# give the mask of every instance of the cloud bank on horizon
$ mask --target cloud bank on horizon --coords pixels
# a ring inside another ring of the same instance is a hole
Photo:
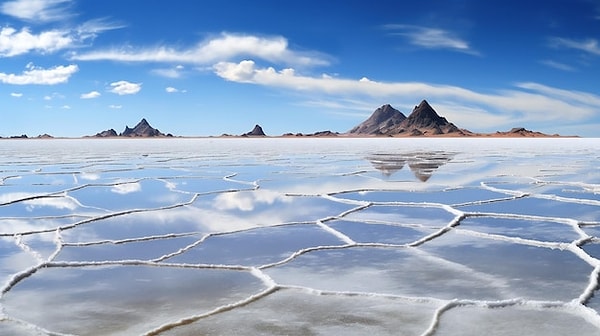
[[[243,130],[258,122],[277,132],[331,130],[345,131],[368,116],[377,107],[388,102],[406,111],[422,99],[428,99],[438,112],[461,127],[477,131],[491,131],[517,126],[553,133],[600,136],[600,94],[597,81],[600,76],[600,45],[593,31],[600,31],[600,5],[586,0],[550,2],[541,9],[534,0],[495,2],[483,6],[475,0],[451,4],[438,0],[432,0],[420,5],[383,1],[375,6],[364,0],[290,3],[286,6],[266,0],[232,13],[224,9],[237,7],[212,1],[198,3],[179,0],[146,3],[143,13],[135,10],[136,3],[108,0],[100,4],[74,0],[15,0],[0,2],[0,12],[4,22],[0,32],[0,95],[6,95],[8,120],[0,128],[0,136],[26,132],[78,136],[111,127],[106,120],[113,120],[117,126],[145,117],[169,132],[185,135],[204,135]],[[38,126],[26,120],[41,120]],[[244,2],[231,0],[242,8]]]

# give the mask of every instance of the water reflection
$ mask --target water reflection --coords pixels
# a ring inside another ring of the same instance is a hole
[[[515,321],[507,330],[512,334],[543,334],[537,325],[551,319],[561,334],[596,334],[600,328],[600,301],[595,293],[600,252],[599,141],[590,139],[486,142],[482,139],[431,139],[425,142],[414,139],[187,139],[115,141],[56,141],[3,142],[0,148],[0,312],[0,335],[65,334],[139,335],[236,334],[265,335],[288,334],[423,334],[432,327],[448,335],[474,329],[473,335]]]
[[[407,165],[412,172],[420,181],[425,182],[430,179],[435,170],[449,162],[457,154],[452,152],[438,151],[431,151],[429,152],[412,152],[401,154],[390,154],[378,153],[367,156],[366,159],[370,161],[374,168],[380,171],[385,176],[389,177],[402,169]]]

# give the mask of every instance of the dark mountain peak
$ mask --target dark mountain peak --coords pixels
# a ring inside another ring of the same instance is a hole
[[[406,119],[406,116],[401,112],[392,107],[390,104],[385,104],[375,110],[369,118],[349,131],[352,134],[386,134],[388,130],[399,124]]]
[[[243,136],[266,136],[266,135],[260,125],[256,124],[253,129],[253,130],[247,133],[243,134]]]
[[[451,123],[445,118],[439,115],[425,99],[419,105],[415,107],[411,113],[401,126],[403,129],[414,132],[415,129],[422,133],[426,133],[427,130],[431,134],[443,134],[457,132],[459,131],[458,127]]]
[[[408,118],[413,119],[418,119],[427,118],[432,120],[441,121],[446,121],[446,119],[438,115],[437,113],[425,99],[420,104],[416,106],[411,113]]]
[[[144,117],[134,128],[130,128],[126,126],[124,131],[121,134],[121,136],[136,137],[148,137],[165,136],[159,130],[152,127]]]

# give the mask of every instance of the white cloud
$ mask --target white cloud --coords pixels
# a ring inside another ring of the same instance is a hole
[[[168,93],[175,93],[179,92],[179,90],[173,87],[169,87],[165,88],[165,91]]]
[[[167,46],[134,50],[130,48],[103,50],[80,54],[73,54],[70,59],[84,61],[107,60],[129,62],[166,62],[186,64],[213,64],[220,61],[246,57],[254,57],[275,63],[292,64],[298,66],[306,66],[325,65],[329,64],[328,57],[320,53],[295,51],[290,49],[287,40],[283,37],[263,37],[248,35],[223,33],[216,37],[207,39],[188,49],[178,49]],[[163,74],[175,74],[172,72],[163,72]]]
[[[594,39],[589,39],[581,41],[571,39],[563,38],[554,38],[550,40],[554,47],[561,47],[579,50],[595,55],[600,56],[600,46],[598,40]]]
[[[64,105],[60,108],[65,109],[71,109],[71,106],[69,105]]]
[[[46,95],[42,98],[45,100],[49,101],[57,98],[60,99],[64,99],[65,97],[65,96],[59,93],[55,92],[50,95]]]
[[[73,74],[78,71],[77,65],[60,66],[56,66],[52,68],[46,69],[39,67],[37,67],[30,63],[26,66],[26,70],[20,75],[14,74],[8,74],[0,72],[0,82],[7,84],[20,85],[36,84],[43,85],[50,85],[66,83]]]
[[[108,106],[109,108],[114,109],[121,109],[122,107],[122,105],[114,105],[112,104]]]
[[[121,95],[129,95],[138,93],[141,89],[141,87],[142,83],[133,83],[126,81],[123,80],[121,81],[114,82],[110,84],[111,89],[109,91],[116,94]]]
[[[23,94],[21,93],[10,93],[10,94],[12,97],[19,98],[23,96]]]
[[[3,14],[12,16],[24,20],[39,22],[46,22],[62,20],[70,16],[68,10],[68,6],[71,2],[71,0],[16,0],[4,2],[0,7],[0,10]]]
[[[91,99],[96,98],[101,96],[101,94],[97,91],[92,91],[88,93],[85,93],[81,94],[80,98],[83,99]]]
[[[170,78],[180,78],[184,69],[184,65],[177,65],[177,66],[170,68],[166,68],[156,69],[152,70],[152,74],[153,73],[160,76]]]
[[[124,24],[114,22],[110,22],[105,19],[92,19],[81,24],[72,30],[72,34],[78,38],[81,41],[89,39],[94,39],[99,34],[105,31],[123,28],[126,27]]]
[[[39,34],[34,34],[30,32],[28,28],[24,28],[19,31],[11,27],[3,27],[0,31],[0,57],[9,57],[24,54],[33,51],[37,51],[42,53],[53,52],[67,47],[73,44],[74,40],[67,32],[55,30],[43,32]]]
[[[390,30],[392,35],[397,35],[406,37],[411,44],[428,49],[448,49],[461,52],[473,54],[478,54],[478,52],[472,49],[467,41],[460,38],[450,31],[434,28],[412,25],[392,24],[384,26],[385,29]]]
[[[365,97],[417,102],[424,98],[441,102],[446,106],[453,106],[451,120],[460,120],[456,106],[462,106],[471,118],[465,118],[464,128],[476,122],[477,115],[499,123],[503,121],[507,124],[516,120],[527,121],[567,121],[581,120],[594,115],[600,108],[600,96],[588,93],[563,90],[534,83],[519,83],[511,89],[488,93],[483,93],[456,86],[430,84],[418,82],[381,82],[363,78],[358,80],[352,79],[313,77],[300,75],[291,69],[278,71],[271,67],[263,68],[256,67],[255,61],[247,60],[238,63],[220,62],[213,67],[217,75],[229,81],[254,84],[272,87],[332,95],[340,97]],[[439,114],[445,114],[442,109]]]

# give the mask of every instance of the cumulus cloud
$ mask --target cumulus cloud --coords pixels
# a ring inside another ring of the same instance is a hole
[[[19,98],[23,96],[23,94],[21,93],[10,93],[10,94],[12,97]]]
[[[245,60],[238,63],[224,62],[217,63],[213,68],[215,73],[225,80],[293,90],[334,95],[340,97],[364,97],[414,101],[426,97],[437,101],[446,106],[462,106],[472,116],[479,115],[489,120],[496,115],[502,114],[507,117],[493,120],[499,122],[503,120],[507,123],[511,120],[533,121],[570,120],[581,120],[595,114],[600,108],[600,96],[588,93],[563,90],[534,83],[517,83],[513,88],[490,93],[483,93],[457,86],[432,84],[417,82],[381,82],[366,78],[354,79],[304,76],[289,68],[278,71],[271,67],[257,67],[253,60]],[[458,120],[458,109],[454,108],[447,115],[452,120]],[[464,126],[470,126],[468,121]],[[569,110],[569,114],[562,113]]]
[[[70,16],[68,11],[71,0],[16,0],[4,2],[0,7],[0,10],[3,14],[15,17],[22,20],[41,22],[46,22],[62,20]]]
[[[281,36],[271,37],[264,37],[249,35],[223,33],[215,37],[202,41],[192,48],[182,49],[166,46],[162,46],[151,48],[134,49],[128,48],[92,51],[87,53],[71,55],[71,60],[88,61],[106,60],[128,62],[147,62],[191,64],[213,64],[220,61],[236,59],[242,57],[254,57],[272,62],[302,66],[328,65],[330,63],[327,56],[316,52],[303,52],[290,49],[287,39]]]
[[[108,106],[110,109],[121,109],[122,107],[122,105],[114,105],[112,104]]]
[[[174,93],[179,92],[179,90],[173,87],[169,87],[165,88],[165,91],[168,93]]]
[[[462,39],[452,32],[442,29],[412,25],[394,24],[384,26],[384,28],[390,31],[392,35],[402,36],[408,39],[409,43],[421,47],[429,49],[448,49],[461,52],[473,54],[478,54],[478,52],[472,49],[468,42]]]
[[[28,28],[24,28],[19,31],[11,27],[3,27],[0,31],[0,57],[9,57],[24,54],[33,51],[42,52],[40,53],[54,52],[72,45],[74,41],[68,32],[56,30],[44,32],[37,34],[31,33]]]
[[[26,66],[26,70],[21,74],[9,74],[0,72],[0,82],[7,84],[20,85],[36,84],[41,85],[50,85],[66,83],[72,75],[78,71],[77,65],[57,66],[47,69],[37,67],[30,63]]]
[[[141,89],[142,83],[132,83],[127,81],[121,80],[123,81],[119,81],[111,83],[110,84],[111,89],[109,91],[118,95],[129,95],[138,93]]]
[[[92,91],[88,93],[85,93],[81,94],[80,98],[83,99],[91,99],[96,98],[101,96],[101,94],[97,91]]]

